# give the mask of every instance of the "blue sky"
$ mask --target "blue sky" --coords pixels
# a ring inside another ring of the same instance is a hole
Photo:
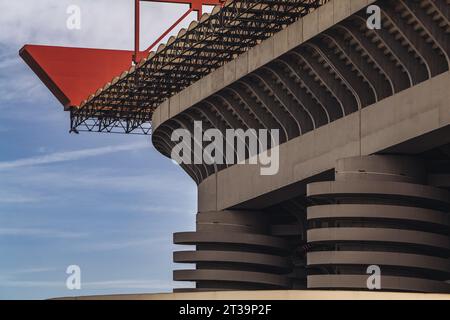
[[[119,293],[158,292],[170,291],[174,284],[172,280],[172,232],[194,229],[196,206],[196,187],[192,180],[177,166],[154,149],[148,136],[97,134],[93,133],[69,134],[69,116],[57,101],[18,56],[18,51],[25,43],[127,49],[132,49],[133,19],[133,0],[0,0],[0,299],[37,299],[60,296]],[[142,5],[142,47],[148,45],[186,10],[185,6],[147,3]],[[65,288],[67,265],[78,264],[81,268],[82,290],[71,290]],[[67,7],[74,4],[81,8],[81,30],[66,29]],[[195,17],[194,13],[184,24]]]

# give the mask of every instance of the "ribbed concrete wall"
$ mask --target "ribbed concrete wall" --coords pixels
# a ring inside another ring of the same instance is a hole
[[[204,122],[204,129],[213,128],[223,131],[227,128],[279,129],[281,144],[292,140],[387,99],[448,71],[450,49],[446,35],[449,29],[448,16],[448,5],[444,0],[400,1],[385,0],[376,2],[382,9],[383,26],[381,30],[367,30],[366,23],[367,16],[364,10],[358,11],[362,6],[353,6],[354,10],[349,17],[325,30],[319,29],[320,21],[331,20],[329,12],[335,12],[345,1],[332,1],[283,31],[286,35],[271,38],[243,56],[235,59],[234,75],[229,82],[221,79],[209,80],[220,88],[206,90],[212,86],[200,81],[191,88],[180,93],[179,101],[186,107],[175,108],[176,112],[171,114],[170,101],[160,107],[154,117],[153,144],[168,157],[175,143],[170,140],[171,133],[179,127],[193,132],[193,121]],[[198,165],[181,165],[197,183],[233,164],[218,166],[202,164]],[[289,31],[296,27],[297,34],[301,34],[301,43],[293,48],[284,45],[289,42]],[[288,49],[283,55],[274,49],[284,47]]]
[[[263,42],[224,66],[199,81],[190,87],[172,97],[155,110],[152,121],[153,129],[157,129],[160,124],[190,107],[200,101],[210,96],[230,84],[294,48],[300,45],[335,24],[349,17],[354,13],[375,2],[377,0],[332,0],[314,12],[283,30],[271,38]]]
[[[173,131],[180,128],[193,132],[193,121],[202,121],[205,129],[278,129],[280,133],[279,172],[272,176],[261,176],[259,165],[207,164],[181,165],[198,185],[198,222],[196,231],[175,234],[174,243],[196,245],[196,251],[175,252],[174,262],[195,263],[195,269],[174,271],[174,280],[196,282],[194,291],[246,289],[286,289],[306,285],[311,289],[366,289],[366,266],[373,264],[381,266],[383,290],[426,292],[449,292],[449,280],[450,142],[450,47],[448,34],[450,30],[450,2],[442,0],[381,0],[377,1],[333,0],[170,99],[158,108],[153,117],[154,131],[152,140],[158,150],[168,157],[174,145],[170,138]],[[367,30],[365,7],[371,2],[381,7],[383,24],[381,30]],[[297,233],[279,233],[290,224],[299,228]],[[269,219],[258,220],[267,214]]]
[[[231,166],[204,180],[198,187],[198,203],[200,211],[221,210],[263,198],[263,203],[275,203],[265,197],[275,190],[281,190],[323,172],[334,169],[335,164],[338,159],[355,156],[372,154],[390,149],[396,152],[418,153],[450,142],[450,76],[448,72],[443,74],[364,109],[360,112],[349,115],[332,123],[289,141],[280,146],[280,170],[275,176],[261,176],[259,165],[247,165]]]

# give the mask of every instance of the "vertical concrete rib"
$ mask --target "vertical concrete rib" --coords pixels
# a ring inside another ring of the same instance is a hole
[[[381,73],[375,68],[376,64],[367,62],[369,61],[357,50],[353,47],[352,42],[355,42],[351,35],[345,34],[351,39],[346,39],[338,30],[334,29],[324,32],[322,36],[329,39],[338,50],[346,57],[353,67],[357,69],[371,86],[375,92],[376,100],[377,101],[381,100],[391,95],[392,95],[392,85],[383,73]]]
[[[321,56],[324,61],[326,61],[331,68],[333,68],[335,74],[338,76],[348,89],[354,96],[357,99],[359,108],[363,108],[375,102],[375,97],[372,93],[372,88],[362,81],[357,75],[353,73],[352,69],[348,66],[334,54],[333,50],[326,44],[319,40],[313,40],[309,45]]]
[[[325,61],[320,59],[320,54],[314,49],[305,47],[300,50],[294,50],[295,54],[312,70],[315,77],[319,79],[324,86],[330,91],[342,107],[343,115],[348,115],[358,110],[358,102],[355,96],[339,81],[330,73],[330,69],[328,69]]]
[[[365,33],[367,33],[366,26],[358,23],[354,21],[347,21],[337,27],[341,28],[356,39],[361,48],[365,50],[370,58],[374,61],[391,82],[395,93],[402,91],[410,86],[409,78],[397,66],[394,62],[386,58],[383,51],[378,48],[373,42],[366,37]]]
[[[314,117],[316,128],[342,117],[342,110],[337,100],[334,99],[329,92],[321,92],[319,84],[317,84],[311,76],[302,70],[300,66],[291,58],[286,56],[274,61],[274,65],[279,65],[287,73],[287,77],[292,78],[296,85],[308,92],[305,94],[310,94],[312,98],[316,101],[320,107],[318,112],[322,111],[324,116]]]
[[[248,89],[260,104],[279,124],[285,133],[287,140],[289,140],[299,135],[300,131],[294,119],[290,115],[285,108],[282,101],[279,100],[267,83],[256,71],[247,77],[243,78],[241,82],[245,83]],[[266,90],[271,90],[270,95]],[[265,112],[262,109],[261,112]]]
[[[267,106],[258,104],[255,98],[258,99],[258,96],[255,92],[252,86],[251,86],[246,82],[242,80],[233,85],[233,89],[238,97],[252,112],[259,120],[263,125],[263,129],[276,129],[280,130],[280,141],[287,141],[288,139],[287,133],[282,124],[274,117],[272,112],[268,108]]]
[[[447,70],[448,68],[448,64],[445,56],[436,53],[432,46],[432,42],[427,42],[418,31],[415,25],[405,20],[404,15],[399,14],[396,10],[395,6],[389,1],[387,5],[382,8],[384,15],[400,33],[402,36],[422,59],[429,70],[429,77],[433,77]]]
[[[273,80],[267,80],[273,88],[277,88],[273,90],[282,91],[286,91],[284,99],[286,100],[290,97],[292,97],[292,102],[285,105],[299,124],[300,130],[301,128],[300,134],[306,133],[308,128],[310,129],[315,129],[327,123],[328,119],[323,107],[309,94],[305,88],[299,85],[284,71],[277,65],[271,65],[266,66],[262,69],[269,73],[267,77]],[[283,95],[280,91],[279,95]],[[310,126],[306,124],[310,122]]]
[[[434,18],[430,16],[424,8],[416,1],[409,1],[399,0],[400,3],[407,9],[409,13],[417,19],[423,28],[439,47],[442,51],[447,59],[447,63],[450,64],[450,42],[447,32],[438,31],[443,29],[436,23]],[[425,4],[425,7],[429,5],[428,0]],[[448,21],[446,27],[448,29]]]
[[[265,68],[257,72],[258,79],[270,90],[272,95],[277,99],[278,103],[284,107],[289,116],[293,121],[292,125],[296,125],[297,129],[292,136],[298,136],[313,129],[314,127],[314,123],[312,117],[308,111],[304,109],[301,104],[297,104],[297,102],[285,91],[283,87],[272,78],[271,75],[266,74],[264,70],[269,70]]]
[[[324,83],[322,78],[318,77],[314,69],[304,58],[298,51],[292,51],[288,54],[295,59],[290,63],[288,59],[282,58],[285,63],[290,64],[295,72],[295,75],[299,77],[314,94],[317,98],[321,100],[326,109],[330,119],[330,122],[340,118],[346,115],[346,111],[342,102],[330,88]],[[324,103],[329,102],[329,105]],[[331,100],[337,101],[335,103]]]
[[[427,71],[424,66],[418,62],[416,58],[410,53],[408,49],[404,47],[399,39],[395,38],[395,35],[388,31],[385,23],[381,29],[375,29],[371,32],[376,35],[384,49],[390,52],[390,55],[396,60],[398,64],[402,65],[403,69],[407,73],[410,80],[410,86],[415,85],[427,79]],[[360,21],[361,24],[366,22],[366,18],[359,14],[355,14],[354,18]]]

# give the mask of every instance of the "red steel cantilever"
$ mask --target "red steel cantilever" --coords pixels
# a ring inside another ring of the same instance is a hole
[[[164,38],[182,21],[193,11],[197,12],[197,19],[200,20],[203,12],[203,5],[222,5],[226,0],[135,0],[135,46],[133,58],[133,63],[138,63],[141,57],[148,54],[160,41]],[[172,3],[189,4],[190,8],[171,26],[143,52],[140,51],[140,1]]]

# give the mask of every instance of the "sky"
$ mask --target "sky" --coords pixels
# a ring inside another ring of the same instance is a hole
[[[194,230],[196,207],[196,185],[181,168],[154,150],[149,136],[85,133],[69,134],[69,115],[17,54],[23,44],[35,44],[132,50],[133,46],[133,0],[0,0],[0,299],[39,299],[56,297],[100,294],[170,292],[174,286],[186,286],[172,282],[172,251],[176,248],[172,243],[172,232]],[[143,3],[141,11],[141,46],[147,47],[188,8],[184,5],[153,3]],[[81,270],[81,290],[66,289],[66,270],[69,265],[78,265]],[[68,29],[66,22],[68,18],[67,7],[77,5],[81,10],[81,30]],[[192,14],[181,26],[186,26],[196,15]]]

